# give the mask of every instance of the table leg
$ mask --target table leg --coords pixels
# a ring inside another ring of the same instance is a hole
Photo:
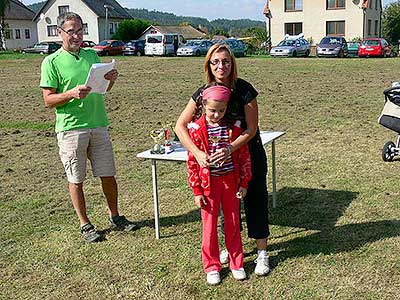
[[[276,179],[276,170],[275,153],[275,141],[272,141],[272,179],[273,191],[272,195],[273,203],[273,208],[277,207],[276,206],[276,201],[277,197],[276,192],[277,188]]]
[[[153,191],[154,209],[155,227],[156,239],[159,239],[160,237],[159,218],[159,213],[158,198],[158,194],[156,166],[156,160],[153,159],[151,160],[152,164],[152,175]]]

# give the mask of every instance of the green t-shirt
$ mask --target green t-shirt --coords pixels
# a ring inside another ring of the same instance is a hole
[[[40,87],[45,88],[55,88],[57,93],[63,93],[77,86],[84,84],[92,64],[101,62],[95,51],[91,49],[81,49],[78,55],[72,54],[62,48],[48,56],[43,60],[41,68],[41,74]],[[103,127],[109,124],[105,108],[104,99],[103,95],[96,93],[90,93],[85,99],[72,99],[63,105],[56,107],[56,126],[55,131],[60,132],[74,129]]]

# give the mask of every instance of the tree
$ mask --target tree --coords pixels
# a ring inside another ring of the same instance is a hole
[[[0,0],[0,49],[5,50],[6,50],[5,39],[5,13],[8,8],[10,4],[10,0]]]
[[[267,34],[264,28],[256,27],[252,27],[254,28],[250,28],[245,31],[244,32],[245,37],[247,37],[246,43],[248,47],[248,53],[258,52],[260,50],[264,49],[263,44],[265,47],[265,42],[267,39]]]
[[[146,21],[139,19],[127,19],[129,20],[124,20],[119,23],[118,28],[116,32],[113,36],[114,39],[122,40],[122,41],[126,42],[130,40],[137,39],[138,39],[143,32],[150,24],[148,21]]]
[[[215,28],[212,32],[211,34],[212,36],[217,35],[228,37],[230,35],[227,32],[220,28]]]
[[[392,3],[385,7],[382,14],[382,33],[383,37],[389,41],[394,44],[398,44],[398,42],[400,38],[400,1],[399,1]]]

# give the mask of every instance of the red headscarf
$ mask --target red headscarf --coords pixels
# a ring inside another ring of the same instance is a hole
[[[225,86],[221,85],[217,85],[206,88],[202,93],[202,98],[205,100],[213,100],[217,101],[228,102],[230,97],[231,92],[229,88]]]

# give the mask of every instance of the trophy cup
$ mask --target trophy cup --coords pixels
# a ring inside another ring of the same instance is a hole
[[[212,151],[215,151],[215,147],[219,144],[218,143],[221,139],[221,137],[219,136],[209,136],[209,138],[212,143],[213,144],[211,144],[214,150]],[[215,163],[210,163],[210,167],[213,167],[218,168],[220,165],[220,163],[217,163],[213,162]]]
[[[168,154],[172,152],[173,151],[172,146],[172,142],[174,138],[174,132],[172,128],[172,123],[168,123],[163,125],[164,134],[165,138],[164,149],[165,147],[165,153]]]
[[[150,132],[150,135],[154,142],[154,145],[150,151],[151,154],[164,154],[165,152],[165,150],[163,146],[165,142],[165,133],[164,129],[155,129]]]

